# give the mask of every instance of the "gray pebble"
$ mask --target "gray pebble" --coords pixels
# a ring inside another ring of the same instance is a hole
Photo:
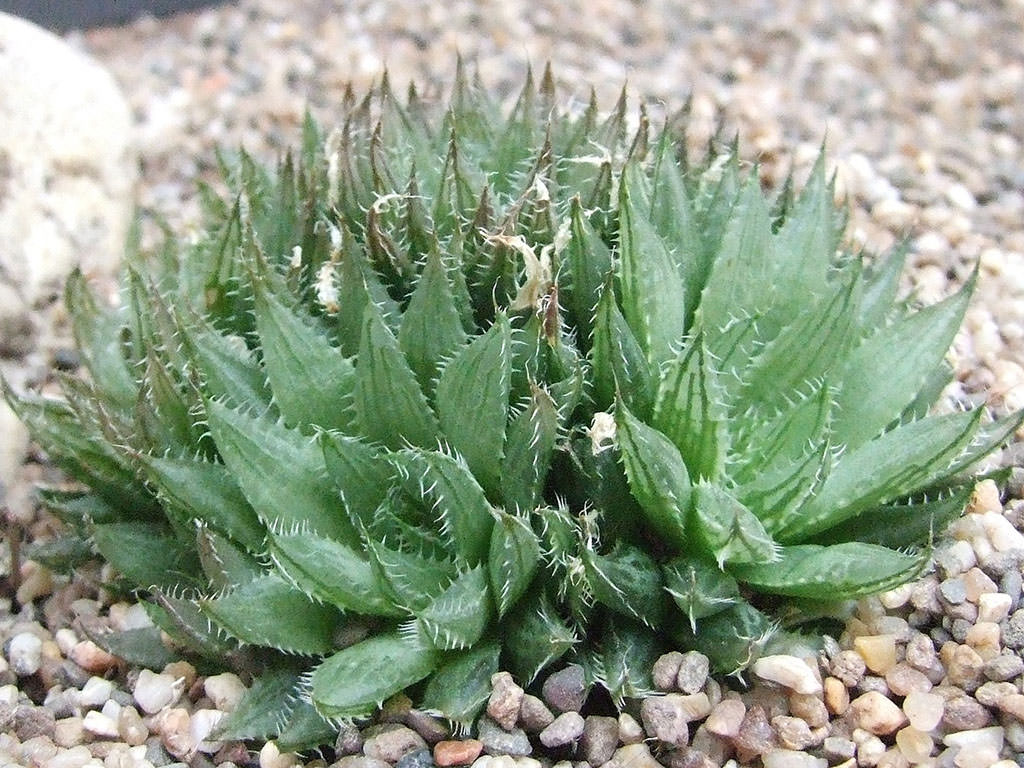
[[[688,721],[674,699],[660,696],[653,696],[642,700],[640,712],[644,728],[648,736],[678,747],[686,746],[689,741]]]
[[[943,712],[942,723],[951,731],[963,731],[976,730],[988,726],[992,719],[989,710],[971,696],[963,695],[951,699],[946,702]]]
[[[866,666],[862,657],[853,650],[843,650],[832,659],[830,666],[830,674],[837,678],[847,687],[852,687],[858,684],[865,674]]]
[[[503,729],[490,718],[485,715],[480,717],[477,724],[478,730],[477,738],[483,745],[483,751],[490,755],[526,756],[532,754],[532,747],[525,731],[520,728],[515,728],[507,731]]]
[[[966,585],[962,577],[956,576],[945,580],[939,584],[939,594],[943,601],[950,605],[957,605],[964,602],[967,596],[966,591]]]
[[[856,743],[849,739],[841,737],[829,736],[824,739],[822,746],[822,750],[825,757],[831,762],[842,762],[853,758],[856,751]]]
[[[156,768],[160,768],[168,765],[174,761],[161,742],[160,737],[154,735],[147,739],[145,743],[146,747],[145,759],[152,763]]]
[[[950,623],[948,628],[954,640],[958,643],[962,644],[966,642],[967,635],[973,624],[969,621],[963,618],[954,618]]]
[[[1005,647],[1017,650],[1024,648],[1024,609],[1018,608],[1010,617],[1001,623],[1001,633],[1003,644]]]
[[[683,655],[679,668],[676,685],[684,694],[695,694],[703,688],[707,680],[710,669],[710,662],[708,657],[698,651],[690,651]]]
[[[1000,592],[1007,594],[1011,597],[1011,601],[1010,612],[1016,611],[1020,606],[1020,601],[1024,584],[1024,578],[1019,570],[1015,568],[1004,573],[1000,581]]]
[[[760,705],[754,705],[747,710],[738,733],[732,740],[735,747],[755,754],[760,755],[777,747],[778,741],[776,734],[770,723],[764,710]]]
[[[520,709],[524,695],[524,690],[515,683],[511,675],[507,672],[502,671],[492,675],[490,681],[492,688],[486,707],[487,715],[503,728],[509,730],[515,726],[519,718]]]
[[[1019,655],[1012,653],[1004,653],[987,660],[983,667],[983,673],[988,680],[1001,682],[1009,681],[1024,673],[1024,660]]]
[[[552,723],[555,718],[552,712],[542,700],[527,693],[523,698],[520,709],[519,724],[529,733],[538,733]]]
[[[580,749],[587,762],[592,766],[600,766],[611,758],[619,743],[619,724],[617,718],[592,715],[585,719],[583,732],[580,741]]]
[[[429,749],[420,749],[405,754],[396,762],[396,768],[431,768],[434,764],[432,754]]]
[[[420,710],[413,708],[406,714],[405,724],[417,732],[429,744],[434,744],[450,737],[450,731],[443,721]]]
[[[361,753],[364,741],[361,733],[357,727],[351,722],[342,722],[339,727],[339,731],[335,743],[335,750],[338,755],[344,756],[353,755]]]
[[[383,760],[390,763],[395,763],[404,755],[411,752],[428,748],[425,741],[419,734],[406,726],[393,724],[388,724],[367,729],[364,735],[363,753],[367,756]]]
[[[391,768],[390,764],[380,759],[368,757],[364,755],[353,754],[342,757],[333,763],[330,768]]]
[[[18,738],[23,742],[31,738],[42,736],[52,738],[54,732],[55,720],[54,714],[45,708],[26,705],[18,705],[14,712],[14,730]]]
[[[572,711],[579,712],[586,698],[587,689],[583,667],[576,664],[571,664],[566,667],[550,675],[543,684],[542,695],[545,702],[555,711],[561,713]]]
[[[677,650],[661,655],[655,662],[652,669],[652,681],[656,689],[663,691],[670,691],[675,690],[678,673],[683,659],[683,654]]]
[[[583,718],[578,712],[568,712],[560,715],[546,728],[538,736],[543,745],[550,748],[559,747],[574,743],[583,734],[585,723]]]

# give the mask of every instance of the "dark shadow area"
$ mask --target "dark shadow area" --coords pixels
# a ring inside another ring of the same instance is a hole
[[[0,10],[20,16],[56,32],[63,32],[71,29],[123,24],[145,13],[161,16],[217,4],[217,0],[0,0]]]

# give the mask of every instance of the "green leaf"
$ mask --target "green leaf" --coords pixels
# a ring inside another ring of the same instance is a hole
[[[655,689],[650,673],[662,651],[656,635],[649,628],[617,618],[608,621],[601,636],[596,662],[600,682],[606,688],[616,706],[622,709],[626,699],[637,699],[653,693]]]
[[[342,610],[365,615],[384,616],[397,616],[405,614],[393,605],[383,592],[368,558],[360,552],[339,542],[307,532],[294,534],[272,533],[269,537],[268,553],[278,568],[303,591]]]
[[[775,258],[773,279],[770,283],[783,301],[797,308],[810,297],[821,296],[828,290],[827,273],[832,262],[838,237],[834,217],[833,190],[826,177],[824,155],[820,152],[807,183],[792,208],[788,211],[774,238],[772,249]]]
[[[355,384],[355,369],[351,361],[343,355],[341,350],[330,343],[326,335],[314,327],[298,308],[286,306],[274,293],[265,278],[256,280],[255,311],[256,327],[260,338],[264,367],[274,398],[283,418],[291,426],[317,425],[326,429],[348,429],[353,421],[352,403]]]
[[[491,693],[491,677],[499,671],[500,643],[496,641],[482,642],[471,649],[452,656],[431,676],[423,696],[422,709],[439,712],[444,718],[466,726],[472,724],[485,706]]]
[[[651,425],[670,439],[679,450],[687,467],[695,477],[714,480],[721,475],[729,445],[728,419],[724,390],[718,382],[718,375],[711,365],[711,360],[701,334],[690,340],[683,352],[663,367],[651,421]]]
[[[577,195],[570,203],[570,238],[562,257],[568,266],[567,305],[579,335],[580,343],[588,347],[593,329],[593,318],[602,287],[612,269],[612,257],[608,247],[585,217],[581,201]]]
[[[394,468],[385,459],[385,452],[357,438],[347,436],[337,432],[322,432],[317,437],[323,453],[327,471],[338,492],[349,517],[353,522],[358,521],[365,527],[372,525],[376,512],[386,496],[394,478]]]
[[[770,231],[769,213],[757,173],[751,172],[729,214],[724,233],[701,298],[695,321],[709,336],[727,326],[732,319],[744,313],[752,316],[767,309],[776,297],[775,292],[767,290],[773,270],[769,241]]]
[[[457,574],[456,564],[448,560],[437,560],[391,548],[376,540],[365,538],[364,543],[379,583],[386,591],[391,602],[409,612],[414,612],[423,608],[451,582]]]
[[[161,670],[168,664],[180,659],[179,655],[171,651],[162,641],[161,630],[154,626],[112,632],[98,631],[90,631],[90,625],[84,622],[82,626],[88,638],[102,649],[130,665],[156,670]]]
[[[972,495],[975,485],[973,481],[947,489],[939,489],[910,500],[869,508],[821,534],[812,543],[827,545],[855,541],[883,546],[894,549],[925,544],[944,531],[949,523],[961,516]]]
[[[205,320],[193,314],[186,324],[181,325],[181,333],[187,353],[200,374],[205,395],[212,398],[225,399],[237,405],[256,407],[269,404],[271,394],[265,376],[242,338],[238,336],[228,337],[218,332]]]
[[[509,657],[510,671],[521,684],[527,685],[534,681],[539,673],[550,664],[565,655],[578,641],[575,633],[555,609],[550,598],[542,592],[539,596],[526,596],[505,619],[502,625],[500,634],[504,639],[504,647]]]
[[[692,529],[706,553],[722,568],[725,564],[750,563],[770,563],[777,558],[777,545],[754,514],[720,486],[700,481],[695,487]]]
[[[695,632],[684,625],[679,626],[675,637],[681,647],[699,651],[709,657],[715,671],[724,674],[737,674],[752,664],[760,655],[765,646],[777,630],[777,626],[763,613],[746,602],[740,602],[723,611],[717,612],[701,621]]]
[[[139,387],[127,363],[121,333],[124,323],[115,310],[101,307],[92,293],[82,272],[76,268],[69,277],[65,289],[64,298],[77,350],[96,387],[115,408],[127,409],[134,405]]]
[[[323,452],[317,444],[279,421],[253,416],[214,400],[207,403],[207,419],[216,445],[229,470],[264,525],[278,531],[309,530],[354,546],[358,546],[359,540],[354,528],[343,510],[337,493],[325,470]]]
[[[439,650],[462,650],[475,644],[482,636],[492,614],[492,608],[486,572],[483,567],[476,567],[456,577],[449,586],[422,609],[416,612],[416,627],[420,634]]]
[[[616,304],[613,286],[608,282],[605,286],[597,306],[591,359],[593,375],[593,395],[595,407],[601,410],[609,410],[618,395],[638,414],[645,415],[649,412],[653,398],[653,387],[651,372],[641,348]]]
[[[646,354],[647,361],[654,367],[673,357],[686,329],[686,295],[681,276],[674,259],[646,216],[631,200],[630,185],[636,178],[631,169],[639,173],[635,166],[628,165],[620,180],[619,193],[619,279],[621,287],[623,315]]]
[[[664,614],[665,604],[661,571],[652,557],[635,546],[618,546],[605,556],[590,550],[584,550],[582,558],[588,580],[595,599],[618,614],[635,619],[652,628],[659,625]]]
[[[195,552],[174,538],[166,526],[156,523],[128,522],[97,524],[92,529],[93,542],[100,554],[120,573],[132,582],[145,588],[153,586],[173,588],[194,583],[199,570],[199,564]]]
[[[295,695],[299,685],[299,675],[288,669],[269,669],[258,676],[239,702],[236,708],[219,721],[212,735],[219,739],[232,740],[273,738],[278,735],[283,719],[294,705]]]
[[[533,579],[540,559],[540,541],[527,520],[519,516],[498,511],[491,533],[488,560],[489,582],[499,618],[503,617],[510,607],[514,605],[524,593]]]
[[[334,608],[317,603],[276,575],[267,574],[218,597],[199,599],[199,605],[202,611],[232,636],[246,643],[277,648],[289,653],[308,654],[320,654],[328,652],[334,646],[334,634],[340,623],[340,616]]]
[[[869,336],[849,354],[838,379],[843,384],[836,395],[836,416],[832,426],[836,443],[846,445],[848,450],[855,449],[877,435],[910,404],[947,351],[961,323],[976,280],[976,273],[960,291],[945,300],[898,319]]]
[[[230,589],[260,576],[264,570],[259,564],[254,556],[247,552],[229,538],[204,525],[199,525],[196,531],[196,543],[200,564],[210,586],[213,590]]]
[[[887,318],[893,313],[900,282],[909,248],[908,244],[904,243],[893,249],[885,258],[870,265],[865,271],[862,293],[858,316],[858,325],[862,336],[870,335],[883,326]]]
[[[165,504],[177,506],[186,516],[200,521],[226,534],[243,545],[251,552],[259,551],[265,535],[265,528],[233,478],[228,468],[221,464],[198,460],[151,456],[141,456],[140,460],[146,470],[149,481],[156,487],[159,495]]]
[[[433,648],[417,645],[396,634],[384,634],[363,641],[330,656],[312,673],[312,697],[314,705],[323,716],[334,719],[367,716],[387,698],[422,680],[438,667],[441,657]]]
[[[455,302],[454,293],[438,249],[432,247],[403,317],[398,335],[399,346],[416,376],[422,390],[429,396],[433,394],[433,388],[442,362],[464,343],[466,336],[460,313]]]
[[[343,228],[341,232],[341,249],[333,253],[332,258],[337,255],[337,275],[333,278],[338,286],[338,310],[335,316],[342,351],[347,357],[358,354],[365,333],[366,317],[372,305],[385,323],[391,324],[399,314],[397,305],[390,297],[368,261],[363,247],[347,229]]]
[[[216,660],[218,664],[223,664],[226,657],[236,652],[238,644],[223,629],[212,624],[208,616],[204,614],[194,600],[175,596],[157,589],[153,593],[154,603],[142,603],[152,621],[177,642],[203,657]]]
[[[336,725],[319,714],[312,703],[304,699],[298,699],[290,711],[275,741],[281,752],[301,752],[315,749],[336,740],[338,729]]]
[[[507,430],[505,452],[501,476],[502,496],[506,507],[512,510],[528,511],[533,509],[539,504],[550,466],[558,434],[559,416],[553,399],[545,389],[532,384],[529,404],[510,422]]]
[[[741,397],[742,401],[756,404],[761,411],[767,413],[786,409],[793,400],[796,393],[804,389],[812,382],[825,378],[847,354],[857,299],[857,281],[851,281],[850,285],[837,290],[833,295],[816,306],[803,311],[763,348],[744,373],[745,384]]]
[[[722,611],[737,603],[740,597],[738,584],[732,576],[723,572],[711,562],[688,555],[680,555],[662,566],[666,590],[689,620],[692,631],[696,633],[698,620]]]
[[[769,564],[749,564],[733,566],[730,570],[737,579],[762,591],[781,595],[834,601],[853,598],[888,590],[907,582],[919,574],[931,559],[927,549],[915,554],[905,554],[878,545],[859,542],[849,542],[830,546],[810,545],[796,545],[781,548],[779,560]]]
[[[933,484],[945,476],[954,460],[970,443],[977,430],[982,412],[980,410],[942,415],[901,426],[842,456],[820,489],[776,535],[781,542],[794,543],[821,532],[869,508],[919,491]]]
[[[429,449],[437,445],[439,434],[438,423],[414,374],[401,352],[397,341],[373,306],[368,306],[357,368],[356,407],[361,434],[368,439],[396,449],[407,443]]]
[[[499,494],[511,381],[512,350],[511,345],[511,327],[506,316],[500,313],[491,328],[457,352],[441,373],[436,390],[436,409],[444,437],[455,451],[462,456],[484,490],[493,498]]]
[[[405,486],[410,493],[427,504],[436,520],[438,529],[450,544],[453,555],[469,566],[474,567],[485,560],[492,524],[491,507],[482,489],[461,457],[456,457],[437,451],[425,451],[418,449],[407,449],[393,454],[388,458],[406,479]]]
[[[691,484],[687,468],[678,449],[663,434],[641,422],[621,402],[616,405],[616,420],[617,440],[623,464],[631,492],[643,510],[646,521],[654,534],[673,547],[685,547],[687,543],[686,525],[691,502]]]
[[[178,450],[184,452],[194,452],[199,446],[201,436],[195,427],[190,408],[193,404],[187,400],[157,354],[150,348],[145,357],[145,367],[144,386],[140,391],[136,409],[136,425],[149,450],[156,451]]]

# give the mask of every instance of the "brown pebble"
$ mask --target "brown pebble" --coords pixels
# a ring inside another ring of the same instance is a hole
[[[1013,693],[1000,699],[997,705],[1000,710],[1010,715],[1020,721],[1024,722],[1024,694],[1018,693]]]
[[[926,692],[931,690],[932,684],[928,677],[922,672],[914,668],[905,662],[900,662],[895,665],[885,674],[885,680],[891,692],[896,695],[903,697],[914,691]]]
[[[903,711],[892,701],[876,691],[869,691],[850,702],[850,709],[856,726],[874,735],[889,735],[907,723],[907,718]]]
[[[854,650],[843,650],[832,659],[829,671],[834,678],[838,678],[846,687],[851,688],[857,685],[864,676],[866,669],[865,660]]]
[[[967,645],[957,645],[949,656],[946,665],[948,683],[960,688],[969,693],[974,691],[983,681],[984,660],[974,649]],[[952,644],[946,644],[943,649],[944,656],[946,649]]]
[[[483,747],[482,743],[474,738],[460,741],[440,741],[434,747],[433,753],[435,763],[440,767],[460,765],[469,765],[479,757]]]
[[[740,699],[724,699],[712,709],[704,725],[710,733],[720,737],[731,738],[738,734],[746,712],[746,707]]]
[[[737,735],[732,738],[732,742],[737,751],[737,756],[741,762],[748,762],[754,758],[778,747],[778,738],[766,716],[764,709],[757,704],[748,709],[744,717]]]
[[[116,658],[102,649],[90,640],[84,640],[74,645],[68,657],[80,667],[88,672],[102,676],[106,672],[115,666],[119,662]]]
[[[799,751],[805,749],[814,743],[814,737],[808,724],[802,718],[787,716],[779,716],[772,719],[771,723],[777,735],[781,748]]]
[[[957,731],[976,730],[988,726],[992,719],[988,710],[973,697],[965,695],[960,695],[947,700],[944,708],[942,722],[950,731]]]
[[[792,715],[802,719],[812,728],[820,727],[828,722],[828,711],[825,703],[820,695],[791,693],[789,697],[789,710]]]
[[[837,678],[833,677],[826,677],[823,683],[824,689],[824,703],[829,712],[837,716],[841,716],[847,711],[850,701],[849,691],[845,685]]]

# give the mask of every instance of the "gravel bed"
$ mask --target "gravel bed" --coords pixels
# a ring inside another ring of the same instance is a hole
[[[185,234],[197,221],[196,182],[214,177],[214,146],[243,144],[264,162],[296,143],[304,109],[327,124],[348,83],[361,92],[387,67],[396,85],[411,80],[440,98],[460,50],[498,95],[511,98],[528,65],[552,61],[565,98],[584,99],[591,85],[609,107],[626,80],[634,102],[670,112],[692,98],[692,143],[701,146],[720,122],[738,134],[745,157],[759,160],[765,184],[777,184],[792,168],[800,178],[825,139],[841,193],[851,204],[850,238],[872,251],[907,237],[912,245],[907,287],[929,302],[947,294],[980,262],[982,279],[952,354],[958,376],[947,402],[985,404],[999,414],[1024,403],[1024,1],[906,3],[895,0],[725,3],[615,0],[424,4],[405,0],[245,0],[202,11],[66,36],[109,68],[124,89],[136,116],[141,172],[138,200]],[[980,489],[971,512],[937,548],[934,569],[922,581],[860,605],[856,616],[820,658],[783,657],[761,664],[749,690],[706,675],[699,655],[668,655],[655,670],[665,695],[634,706],[618,719],[584,708],[571,666],[532,697],[501,676],[478,731],[455,736],[399,698],[378,722],[342,731],[335,748],[303,764],[366,768],[474,765],[478,768],[570,767],[681,768],[735,764],[770,767],[937,765],[969,768],[1024,766],[1024,610],[1021,581],[1024,482],[1018,470],[1002,504],[989,484]],[[163,764],[291,766],[298,760],[270,745],[210,742],[211,727],[237,700],[241,683],[231,677],[203,678],[184,662],[156,673],[126,667],[85,640],[83,624],[131,627],[144,620],[136,606],[111,601],[102,571],[84,569],[69,583],[28,561],[17,598],[0,603],[0,765],[141,768]],[[28,457],[22,484],[58,477],[39,455]],[[1017,465],[1024,445],[1018,439],[992,463]],[[29,528],[31,539],[50,536],[53,521],[41,515]]]

